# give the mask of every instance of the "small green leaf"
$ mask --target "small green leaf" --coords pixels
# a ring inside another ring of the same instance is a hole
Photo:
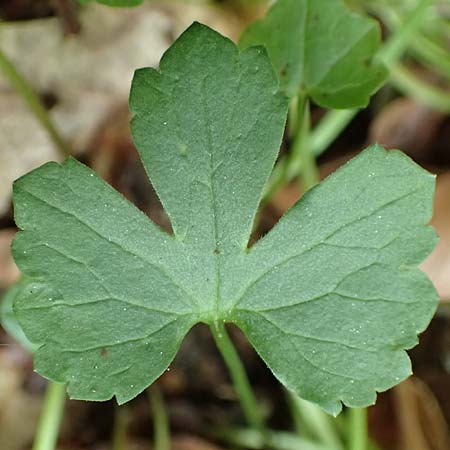
[[[142,161],[173,225],[174,235],[169,236],[85,166],[71,158],[61,165],[49,163],[18,180],[14,187],[15,217],[20,229],[12,247],[17,264],[33,281],[14,304],[21,324],[29,339],[40,346],[35,354],[36,371],[53,380],[66,383],[71,397],[101,401],[115,396],[123,403],[141,392],[169,366],[185,334],[197,323],[232,322],[242,328],[267,364],[287,387],[332,413],[338,413],[342,402],[352,407],[373,403],[376,391],[385,390],[410,374],[410,363],[404,349],[413,346],[435,310],[437,298],[431,283],[416,267],[433,248],[436,235],[426,224],[430,218],[435,178],[398,151],[388,152],[376,146],[367,150],[307,194],[288,213],[272,231],[249,250],[248,242],[260,198],[280,146],[286,117],[287,99],[279,93],[275,74],[263,48],[252,47],[239,53],[234,43],[206,27],[195,23],[175,42],[162,59],[159,71],[144,68],[136,72],[131,92],[132,132]]]
[[[32,352],[36,349],[36,345],[32,344],[25,335],[18,321],[15,313],[13,309],[13,304],[17,298],[23,295],[23,293],[28,287],[29,280],[25,277],[21,277],[17,282],[12,285],[4,295],[1,301],[0,312],[2,326],[8,333],[11,336],[26,349]]]
[[[331,108],[345,108],[362,107],[367,105],[370,97],[388,76],[384,67],[373,62],[373,58],[380,45],[380,30],[376,21],[348,10],[341,0],[278,0],[269,11],[264,19],[250,25],[243,34],[240,41],[241,49],[254,45],[265,45],[281,79],[283,89],[291,96],[301,93],[310,97],[319,105]]]

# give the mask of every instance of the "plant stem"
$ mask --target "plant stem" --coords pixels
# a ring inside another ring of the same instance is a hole
[[[50,381],[47,386],[47,389],[41,414],[37,430],[33,447],[33,450],[55,450],[57,441],[66,397],[65,385],[63,384],[52,382]]]
[[[438,41],[436,41],[426,35],[417,32],[419,27],[424,22],[424,18],[427,6],[433,5],[433,0],[422,0],[414,11],[413,10],[407,19],[403,24],[400,14],[394,11],[390,14],[385,16],[384,21],[387,26],[394,31],[378,56],[386,63],[391,62],[396,62],[399,58],[395,56],[396,51],[395,48],[406,44],[409,48],[410,52],[418,59],[427,64],[447,78],[450,76],[450,60],[448,51],[445,47],[445,38],[443,37]],[[441,20],[437,17],[432,20],[429,18],[427,22],[435,25]]]
[[[29,84],[19,73],[3,51],[0,50],[0,69],[4,74],[14,88],[23,98],[36,118],[46,130],[55,146],[64,157],[69,156],[70,152],[61,136],[60,136],[40,99]]]
[[[264,430],[264,422],[259,410],[257,401],[254,393],[252,389],[241,360],[230,338],[223,322],[216,322],[210,327],[217,346],[229,371],[234,386],[246,419],[250,426],[259,430]]]
[[[125,407],[116,405],[115,410],[115,417],[113,433],[112,440],[112,450],[126,450],[127,444],[127,414]]]
[[[417,35],[411,44],[411,50],[417,59],[421,60],[423,64],[427,65],[437,72],[438,72],[445,77],[450,78],[450,57],[447,49],[425,36],[421,35]]]
[[[307,439],[302,438],[295,434],[290,432],[268,430],[264,433],[257,430],[251,429],[229,428],[231,429],[223,429],[212,433],[212,436],[226,442],[234,447],[244,448],[256,450],[337,450],[332,447],[327,447]]]
[[[168,416],[160,389],[156,385],[147,391],[149,396],[153,418],[154,438],[154,450],[170,450],[171,446],[170,441],[170,428]]]
[[[333,110],[329,111],[316,127],[315,129],[309,132],[308,152],[316,157],[322,154],[329,146],[342,132],[345,129],[358,113],[357,109],[349,110]],[[262,203],[263,205],[268,203],[283,185],[293,180],[299,173],[301,169],[302,159],[284,156],[279,159],[274,169],[265,190]]]
[[[298,126],[298,121],[297,117],[298,111],[298,97],[295,97],[290,101],[289,106],[287,125],[288,135],[290,139],[294,138],[297,132]]]
[[[414,74],[405,67],[399,64],[397,64],[391,68],[391,79],[392,83],[398,90],[420,102],[433,108],[439,111],[447,113],[450,112],[450,92],[430,85],[416,77]]]
[[[417,32],[422,24],[424,18],[426,7],[430,0],[421,0],[405,21],[400,29],[395,32],[384,45],[379,52],[378,58],[385,62],[394,63],[399,60],[412,41],[411,37]],[[323,153],[329,146],[344,130],[357,114],[358,110],[353,109],[351,110],[335,110],[329,111],[319,124],[310,134],[310,151],[317,156]],[[267,204],[276,193],[280,187],[294,179],[299,172],[299,161],[282,157],[276,165],[266,188],[262,204]],[[397,81],[401,88],[405,90],[411,86],[409,82],[407,86],[403,86],[404,80],[398,77]],[[290,119],[290,131],[294,128]],[[429,95],[425,94],[430,99]]]
[[[299,101],[297,117],[298,119],[298,126],[297,133],[294,140],[291,152],[292,160],[297,162],[299,171],[298,170],[299,179],[305,191],[309,190],[320,181],[319,173],[315,157],[310,148],[310,111],[309,100],[303,99]]]
[[[420,0],[417,5],[407,18],[400,28],[394,33],[391,36],[386,42],[383,47],[378,53],[377,57],[388,66],[396,61],[398,61],[404,52],[414,39],[414,36],[419,29],[423,22],[423,19],[427,10],[431,3],[431,0]]]
[[[367,417],[367,409],[363,408],[351,408],[349,411],[350,427],[349,450],[367,450],[368,446],[368,440]]]
[[[357,114],[359,110],[354,109],[348,110],[333,110],[329,111],[316,127],[310,132],[309,143],[311,151],[316,157],[322,154],[329,146],[342,132],[349,124]],[[263,205],[272,199],[275,194],[282,185],[291,181],[299,174],[299,161],[293,160],[289,162],[287,157],[283,155],[279,160],[274,169],[268,184],[266,188],[263,200]]]
[[[300,431],[307,431],[321,444],[334,450],[342,450],[343,448],[338,431],[332,418],[319,407],[312,403],[302,399],[292,392],[288,392],[290,403],[294,418],[296,418],[296,431],[298,435]]]
[[[310,134],[309,144],[312,152],[316,157],[320,156],[328,147],[342,132],[356,116],[360,110],[357,109],[349,109],[345,110],[330,110]]]

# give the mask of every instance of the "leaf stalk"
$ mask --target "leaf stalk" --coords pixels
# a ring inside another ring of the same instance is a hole
[[[349,450],[367,450],[368,446],[368,437],[367,414],[367,408],[349,408],[350,422],[349,429],[350,433],[349,440]]]
[[[62,384],[50,381],[48,384],[43,406],[32,450],[54,450],[56,447],[66,396],[66,388],[64,384]]]
[[[171,450],[170,437],[170,427],[169,420],[163,397],[161,391],[156,384],[148,390],[153,419],[154,441],[154,450]]]
[[[215,341],[227,367],[246,419],[250,426],[255,429],[262,431],[265,426],[256,398],[249,381],[244,367],[235,347],[231,340],[229,335],[223,322],[215,322],[210,328]]]
[[[320,176],[315,157],[311,150],[310,143],[310,131],[311,127],[310,108],[309,102],[305,97],[299,98],[297,115],[298,123],[298,129],[293,144],[291,152],[292,160],[297,162],[299,169],[298,175],[300,182],[303,186],[305,192],[320,182]]]
[[[13,87],[21,96],[27,104],[29,108],[41,125],[47,132],[53,143],[62,156],[65,157],[69,156],[71,153],[64,140],[57,130],[41,100],[30,85],[25,79],[17,70],[14,65],[9,59],[4,52],[0,48],[0,69]]]
[[[126,407],[122,406],[115,405],[115,415],[113,432],[112,437],[112,450],[126,450],[127,446],[127,412]]]
[[[411,12],[402,24],[392,35],[379,51],[377,58],[386,64],[393,65],[401,58],[408,47],[414,44],[416,35],[426,17],[427,8],[432,0],[421,0]],[[330,110],[310,134],[310,152],[317,156],[323,153],[351,122],[358,112],[357,108],[349,110]],[[416,98],[434,106],[439,110],[449,110],[447,96],[439,98],[441,92],[413,78],[397,67],[392,80],[399,89],[410,94]],[[301,160],[283,156],[277,163],[267,185],[262,204],[267,204],[281,187],[299,175]],[[289,119],[289,130],[291,134],[295,128],[292,123],[297,118],[297,109],[293,115],[292,107],[289,112],[293,117]]]

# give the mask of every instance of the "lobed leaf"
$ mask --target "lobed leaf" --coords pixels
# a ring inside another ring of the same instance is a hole
[[[16,261],[23,272],[36,279],[35,285],[15,303],[18,315],[29,339],[41,345],[35,354],[35,369],[48,378],[67,383],[71,398],[105,400],[115,395],[119,402],[125,402],[139,393],[165,370],[173,358],[182,338],[195,322],[215,320],[220,312],[219,285],[220,261],[244,250],[264,184],[269,175],[280,145],[287,108],[285,98],[277,92],[277,81],[264,50],[255,47],[240,54],[232,42],[200,24],[194,24],[162,58],[160,73],[150,68],[137,71],[131,93],[131,107],[135,115],[132,126],[134,137],[144,163],[172,221],[175,238],[167,235],[85,166],[70,158],[62,165],[49,163],[14,183],[15,221],[23,231],[16,237],[13,249]]]
[[[249,249],[248,242],[260,198],[280,146],[286,117],[287,100],[279,91],[276,77],[264,48],[252,47],[240,52],[232,42],[201,24],[193,24],[162,58],[160,70],[144,69],[137,71],[131,90],[132,134],[147,172],[171,220],[174,236],[169,236],[85,166],[71,158],[61,165],[49,163],[18,180],[14,187],[15,216],[19,231],[13,246],[15,260],[32,284],[18,296],[14,307],[27,337],[39,346],[35,354],[36,370],[50,379],[67,383],[70,397],[101,401],[114,396],[123,403],[141,392],[168,367],[185,335],[195,323],[233,322],[242,329],[276,376],[289,388],[335,415],[343,404],[360,407],[374,402],[375,393],[394,385],[410,373],[410,362],[404,350],[413,346],[435,310],[437,298],[431,283],[416,267],[435,246],[435,234],[426,224],[430,218],[435,178],[397,151],[387,152],[379,146],[371,147],[304,196],[270,233]]]

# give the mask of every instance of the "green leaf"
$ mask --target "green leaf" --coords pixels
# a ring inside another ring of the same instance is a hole
[[[22,296],[24,291],[28,288],[28,284],[29,280],[25,277],[21,277],[17,282],[12,285],[4,295],[1,301],[0,311],[1,325],[8,333],[11,336],[26,349],[32,352],[36,349],[36,346],[29,341],[25,335],[18,321],[15,313],[13,310],[13,304],[16,298]]]
[[[250,25],[241,36],[240,47],[244,48],[254,45],[265,45],[272,61],[280,76],[283,88],[290,97],[299,93],[309,96],[319,105],[331,108],[345,108],[362,107],[367,105],[370,97],[381,85],[386,78],[387,73],[383,66],[374,62],[373,58],[380,45],[380,30],[376,21],[348,10],[341,0],[278,0],[263,19]]]
[[[161,62],[161,73],[151,69],[137,70],[130,101],[134,112],[133,133],[144,163],[172,221],[176,237],[170,237],[86,167],[71,158],[61,165],[49,163],[16,182],[14,188],[16,222],[24,231],[17,236],[14,245],[14,256],[22,271],[36,279],[33,287],[15,303],[22,324],[31,341],[42,344],[35,356],[36,370],[48,378],[67,383],[72,398],[103,400],[115,395],[120,403],[131,399],[146,387],[167,368],[187,331],[197,322],[214,320],[224,311],[218,295],[221,260],[234,261],[233,254],[243,254],[264,184],[269,175],[280,145],[286,113],[286,99],[277,93],[277,81],[265,52],[255,47],[240,54],[233,43],[206,27],[195,24],[168,51]]]
[[[275,375],[289,388],[332,413],[338,413],[342,402],[352,407],[373,403],[376,391],[386,389],[410,374],[410,364],[404,349],[413,346],[436,308],[436,293],[427,278],[415,267],[435,245],[435,234],[426,224],[430,217],[435,178],[401,154],[373,146],[308,193],[287,214],[271,232],[249,250],[248,242],[260,198],[280,146],[286,117],[287,99],[277,91],[277,80],[264,49],[255,46],[240,53],[232,42],[206,27],[196,23],[180,37],[162,58],[159,71],[144,68],[135,73],[131,94],[132,132],[142,161],[173,225],[174,235],[170,237],[85,166],[71,158],[61,165],[49,163],[18,180],[13,187],[16,221],[21,230],[12,246],[17,264],[34,282],[14,304],[21,324],[29,339],[40,346],[35,354],[36,371],[56,381],[67,383],[70,397],[103,401],[115,395],[121,404],[137,395],[168,367],[186,333],[196,323],[232,322],[242,328]]]
[[[330,413],[337,414],[341,408],[341,402],[354,408],[374,404],[376,391],[385,391],[411,374],[410,362],[404,350],[417,344],[416,334],[425,329],[436,308],[437,295],[432,284],[422,272],[415,268],[434,248],[436,241],[434,230],[425,224],[431,219],[434,178],[398,151],[386,152],[382,147],[374,146],[362,153],[315,188],[306,193],[269,234],[254,246],[248,256],[247,265],[257,268],[234,304],[233,319],[243,330],[267,364],[284,384],[302,397],[319,405]]]

